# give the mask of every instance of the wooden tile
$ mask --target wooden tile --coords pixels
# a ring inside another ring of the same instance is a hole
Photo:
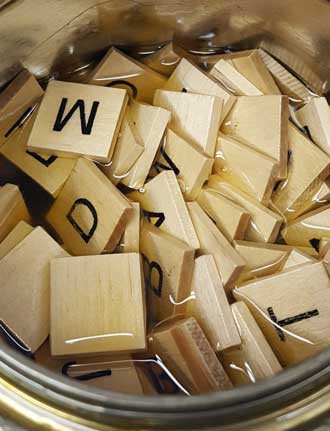
[[[210,254],[196,258],[191,285],[191,293],[192,299],[188,302],[187,315],[195,318],[215,351],[225,351],[239,346],[241,342],[236,325],[233,319],[232,313],[219,274],[214,258]]]
[[[153,97],[155,90],[162,87],[166,83],[166,78],[151,69],[145,65],[129,57],[115,48],[111,48],[107,53],[88,78],[88,83],[95,85],[117,87],[127,89],[132,96],[143,102],[152,103]]]
[[[100,254],[104,249],[111,251],[116,247],[122,235],[133,210],[129,202],[92,162],[83,159],[79,159],[64,187],[46,216],[47,220],[61,238],[65,246],[71,254],[78,255]]]
[[[329,345],[330,338],[328,329],[330,321],[330,279],[322,262],[304,264],[290,270],[254,281],[234,290],[234,295],[237,300],[244,301],[249,308],[276,355],[283,366],[292,365],[322,350]]]
[[[130,170],[134,164],[142,154],[144,150],[144,146],[143,141],[138,131],[138,129],[134,123],[130,112],[130,108],[128,106],[123,120],[111,162],[105,166],[101,166],[101,169],[106,176],[116,185],[124,178],[128,175]]]
[[[52,259],[69,255],[41,228],[36,228],[5,256],[0,260],[1,300],[0,311],[1,319],[5,324],[33,353],[45,340],[49,333],[49,298],[50,294],[49,287],[49,264]]]
[[[184,140],[180,136],[170,129],[168,129],[166,133],[166,137],[163,145],[160,150],[154,166],[158,172],[165,170],[172,170],[176,175],[183,194],[186,200],[194,200],[211,173],[213,164],[213,158],[203,154],[197,146]]]
[[[319,242],[318,246],[319,254],[319,258],[322,259],[323,259],[326,254],[330,248],[330,239],[326,239],[322,238]]]
[[[220,59],[213,67],[210,73],[212,77],[224,85],[228,88],[232,90],[232,92],[238,96],[259,96],[263,94],[259,89],[242,74],[232,65],[228,62],[222,59]]]
[[[238,302],[231,305],[234,318],[237,324],[242,342],[241,349],[225,352],[221,358],[230,379],[234,385],[240,385],[250,383],[254,383],[259,380],[274,375],[283,369],[263,334],[248,308],[243,302]]]
[[[310,246],[306,247],[300,246],[296,246],[298,249],[299,250],[310,256],[316,258],[314,259],[318,259],[318,253],[316,249],[314,247]]]
[[[170,120],[171,116],[170,112],[164,109],[147,105],[133,101],[132,100],[130,107],[130,112],[133,123],[136,127],[138,132],[141,137],[144,146],[144,150],[142,154],[131,168],[128,174],[121,179],[121,183],[130,188],[137,189],[141,188],[144,184],[161,143],[163,137],[167,126]]]
[[[265,65],[261,57],[258,48],[253,50],[249,50],[225,54],[218,57],[228,62],[241,74],[264,94],[267,95],[281,94],[272,76]]]
[[[130,193],[128,196],[133,200],[139,202],[144,211],[145,216],[149,218],[154,224],[162,230],[185,242],[186,244],[195,249],[199,249],[199,242],[185,203],[177,180],[173,171],[164,171],[144,185],[143,190]]]
[[[71,172],[77,160],[63,158],[41,153],[30,152],[26,147],[36,116],[35,112],[23,126],[13,133],[6,141],[0,150],[1,154],[19,169],[30,177],[53,197],[57,196]]]
[[[35,362],[53,371],[61,373],[72,379],[80,381],[85,384],[92,386],[97,387],[116,392],[140,395],[143,394],[143,389],[137,372],[137,368],[134,363],[130,355],[111,355],[83,358],[79,357],[61,358],[51,356],[49,341],[47,341],[35,352]]]
[[[184,312],[187,304],[187,299],[190,295],[190,282],[192,277],[194,264],[194,250],[183,242],[172,236],[164,232],[150,223],[145,222],[141,230],[140,250],[143,256],[148,304],[149,320],[154,323],[159,322],[173,315]]]
[[[196,202],[192,202],[187,204],[188,209],[198,237],[200,242],[200,253],[204,255],[209,254],[213,256],[215,260],[223,286],[228,293],[231,290],[244,268],[245,262],[231,245],[225,237],[216,226],[213,222]]]
[[[288,148],[287,129],[289,114],[287,97],[275,95],[273,96],[249,97],[239,97],[233,108],[228,115],[222,125],[221,131],[225,134],[237,139],[243,143],[264,154],[274,159],[278,162],[278,170],[277,178],[286,178],[287,170],[287,160]],[[267,124],[267,127],[261,126]]]
[[[154,105],[159,106],[171,112],[172,118],[169,124],[171,129],[189,142],[195,144],[204,152],[211,157],[214,157],[215,148],[217,136],[220,125],[220,119],[222,108],[222,101],[219,97],[189,93],[182,93],[171,91],[157,90],[154,99]]]
[[[237,189],[230,184],[224,181],[217,175],[213,175],[209,179],[208,186],[212,189],[216,190],[229,198],[233,200],[247,211],[248,211],[251,217],[251,220],[245,234],[245,239],[250,241],[261,242],[267,242],[272,243],[276,241],[283,220],[281,216],[264,206],[245,193]]]
[[[17,224],[5,238],[0,243],[0,260],[6,255],[33,231],[33,227],[29,225],[29,224],[22,220],[17,223]]]
[[[289,124],[289,148],[291,153],[288,170],[288,178],[276,190],[272,199],[275,206],[290,220],[297,217],[304,212],[305,208],[310,205],[310,201],[320,187],[320,184],[329,176],[330,170],[330,158],[318,148],[301,132],[292,124]],[[309,160],[313,160],[312,165]]]
[[[319,146],[323,151],[330,155],[330,109],[327,101],[325,97],[313,97],[310,101],[301,108],[295,112],[295,114],[302,127],[307,127],[310,134],[315,144]]]
[[[139,253],[140,233],[140,204],[136,202],[131,202],[131,204],[133,211],[127,223],[122,237],[120,241],[120,251],[124,253]]]
[[[16,225],[19,221],[23,221],[30,222],[30,217],[27,208],[22,195],[17,185],[10,184],[6,184],[0,188],[0,243]]]
[[[27,70],[23,70],[0,94],[0,147],[4,142],[18,126],[26,115],[35,104],[38,103],[43,95],[43,91],[34,77]]]
[[[223,105],[221,115],[221,122],[228,113],[235,102],[236,98],[229,91],[224,89],[216,80],[206,74],[197,65],[183,57],[182,59],[171,76],[163,87],[164,90],[179,92],[184,91],[190,93],[202,94],[212,96],[217,96],[223,101]]]
[[[145,315],[144,292],[140,256],[136,253],[96,256],[87,256],[52,260],[51,265],[51,351],[53,356],[130,351],[144,349],[146,344],[145,335]]]
[[[291,269],[292,268],[299,265],[303,264],[316,262],[316,260],[307,254],[297,248],[293,248],[288,257],[288,258],[283,267],[283,270]]]
[[[319,208],[325,205],[330,203],[330,179],[328,178],[324,181],[319,183],[318,186],[313,193],[309,195],[304,203],[304,207],[303,212],[304,214]]]
[[[234,241],[234,247],[246,262],[246,266],[239,279],[239,283],[255,278],[259,278],[268,275],[272,274],[281,270],[285,264],[289,256],[291,251],[289,247],[275,244],[267,244],[248,241]]]
[[[40,151],[49,154],[71,158],[83,156],[106,163],[110,161],[114,150],[116,141],[126,107],[128,98],[126,91],[122,89],[104,88],[84,84],[58,81],[49,81],[44,97],[42,101],[27,144],[29,151]]]
[[[177,322],[163,329],[153,333],[153,341],[152,345],[154,350],[160,357],[175,377],[190,394],[195,394],[231,389],[232,385],[222,366],[207,339],[194,318],[189,318]]]
[[[147,55],[141,58],[141,62],[151,69],[165,76],[170,76],[173,72],[177,66],[181,59],[181,58],[176,52],[173,46],[172,41],[164,46],[153,53]]]
[[[214,167],[214,171],[228,182],[245,192],[265,205],[268,205],[278,174],[278,164],[275,159],[271,158],[236,140],[220,133],[217,140],[215,160]]]
[[[264,63],[272,75],[277,85],[283,93],[298,101],[308,101],[311,97],[311,96],[308,90],[301,81],[300,81],[291,73],[286,69],[276,60],[265,51],[260,48],[259,53]]]
[[[287,244],[299,246],[310,247],[313,245],[313,240],[330,239],[330,205],[327,205],[299,217],[285,226],[281,233]]]
[[[198,196],[197,201],[203,209],[216,224],[218,228],[230,242],[236,239],[243,239],[251,219],[249,212],[244,208],[239,205],[216,190],[208,188],[203,188]]]

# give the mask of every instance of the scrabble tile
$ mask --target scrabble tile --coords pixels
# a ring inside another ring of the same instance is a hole
[[[124,253],[139,253],[140,231],[140,204],[136,202],[131,202],[131,204],[133,211],[127,223],[122,237],[120,241],[120,251]]]
[[[215,79],[221,83],[227,88],[232,90],[232,92],[238,96],[259,96],[263,94],[259,89],[242,74],[232,65],[228,62],[222,59],[220,59],[213,67],[211,70],[210,75]]]
[[[239,279],[239,283],[255,278],[259,278],[268,275],[272,274],[281,270],[285,264],[291,252],[289,247],[276,244],[271,244],[257,243],[250,241],[235,241],[234,247],[246,262],[246,266]]]
[[[132,192],[128,195],[131,199],[140,203],[146,217],[153,221],[153,225],[181,240],[194,249],[199,249],[199,242],[185,203],[177,180],[173,171],[164,171],[148,182],[141,191]]]
[[[35,362],[51,370],[62,374],[72,379],[80,381],[85,384],[100,388],[117,392],[140,395],[144,393],[134,361],[130,355],[111,355],[91,357],[86,358],[76,357],[65,358],[53,357],[51,355],[49,342],[47,340],[35,353]]]
[[[302,264],[308,263],[312,263],[316,261],[315,259],[297,248],[292,248],[291,252],[289,254],[288,258],[283,267],[283,270],[286,270]]]
[[[23,344],[30,349],[32,353],[43,343],[49,334],[49,299],[50,295],[49,266],[51,259],[69,255],[39,226],[29,234],[0,261],[1,294],[2,298],[0,308],[1,319]]]
[[[265,65],[261,57],[258,49],[250,50],[224,54],[218,58],[226,61],[230,64],[241,74],[264,94],[267,95],[281,94],[272,76]]]
[[[285,94],[298,101],[308,101],[311,97],[311,96],[306,86],[300,81],[291,73],[276,60],[264,50],[260,49],[259,53],[264,63],[272,75],[277,85],[284,95]]]
[[[130,107],[130,111],[131,117],[136,126],[138,132],[142,139],[144,150],[142,154],[131,168],[128,174],[121,179],[121,183],[130,188],[137,189],[143,187],[159,148],[167,126],[170,120],[171,116],[170,112],[164,109],[132,101]]]
[[[19,125],[27,114],[39,101],[43,95],[43,91],[34,77],[27,70],[23,70],[0,94],[0,147],[4,142]]]
[[[222,108],[222,101],[219,97],[190,93],[181,93],[172,91],[156,90],[153,104],[168,110],[173,115],[169,124],[171,129],[189,142],[195,144],[205,153],[210,157],[214,157],[215,146],[218,132],[220,125],[220,119]]]
[[[27,208],[22,195],[19,189],[16,185],[10,184],[6,184],[0,188],[0,243],[16,225],[19,221],[23,221],[30,222],[30,217]]]
[[[223,105],[221,115],[221,122],[228,113],[235,102],[236,97],[226,90],[214,79],[205,73],[191,61],[185,58],[182,58],[179,64],[163,87],[164,90],[179,92],[184,91],[190,93],[202,94],[206,95],[219,97],[223,101]]]
[[[236,140],[220,133],[218,136],[216,148],[216,156],[214,166],[214,172],[238,188],[245,192],[265,205],[268,205],[278,174],[278,165],[275,159],[271,158]]]
[[[159,322],[176,314],[184,312],[187,304],[187,299],[190,295],[190,282],[192,277],[194,265],[194,250],[183,242],[172,236],[164,232],[150,223],[145,222],[141,230],[141,234],[140,247],[143,258],[148,302],[149,318],[150,322]]]
[[[259,242],[265,242],[274,243],[278,237],[279,231],[283,221],[282,217],[261,204],[256,200],[255,200],[245,193],[237,189],[230,184],[224,181],[216,175],[212,175],[209,179],[208,186],[212,189],[216,190],[224,195],[228,198],[233,200],[248,211],[251,217],[251,220],[245,234],[245,239],[250,241]]]
[[[157,172],[161,172],[164,170],[172,170],[175,174],[181,187],[182,192],[186,200],[195,200],[203,185],[211,173],[214,159],[202,153],[198,147],[193,144],[188,142],[180,137],[180,136],[170,129],[168,129],[166,133],[166,137],[163,145],[160,149],[158,156],[154,165]]]
[[[127,104],[128,97],[126,91],[122,89],[104,88],[85,84],[56,81],[49,81],[44,97],[42,101],[27,144],[29,150],[36,152],[40,151],[48,154],[71,158],[82,156],[106,163],[110,161],[114,150],[116,141]]]
[[[330,205],[327,205],[306,214],[296,219],[285,226],[281,233],[287,244],[306,247],[313,245],[313,240],[330,239],[330,222],[329,218],[330,212]]]
[[[3,156],[31,178],[52,196],[56,197],[60,191],[71,172],[75,164],[76,160],[57,157],[53,155],[32,152],[27,149],[27,144],[36,116],[35,112],[26,122],[23,126],[16,131],[6,140],[5,144],[1,147],[0,152]]]
[[[141,261],[137,253],[88,256],[60,259],[54,259],[51,263],[51,353],[55,356],[79,354],[106,353],[132,351],[146,348],[144,289],[141,271]]]
[[[293,124],[289,124],[289,148],[291,152],[288,169],[288,179],[283,182],[275,191],[272,199],[275,206],[290,220],[297,217],[304,212],[305,208],[309,206],[311,197],[313,197],[323,181],[329,176],[330,170],[330,158],[316,146],[301,132],[293,125]],[[313,160],[312,165],[309,160]]]
[[[130,108],[127,108],[122,124],[111,162],[103,166],[101,164],[101,169],[106,176],[116,185],[120,182],[120,180],[128,175],[131,168],[144,151],[143,141],[131,116]]]
[[[47,214],[47,220],[61,238],[65,246],[71,254],[78,255],[100,254],[104,249],[111,251],[116,247],[122,235],[133,210],[128,201],[92,162],[83,159],[79,159],[61,192]]]
[[[6,255],[27,236],[33,231],[33,227],[24,221],[22,220],[17,223],[17,224],[5,238],[0,243],[0,260]]]
[[[273,95],[275,96],[247,97],[239,97],[233,108],[228,115],[222,125],[221,131],[225,134],[237,139],[243,143],[264,154],[274,159],[278,162],[278,166],[279,170],[277,176],[279,179],[286,178],[287,170],[288,138],[287,139],[289,114],[288,105],[288,100],[286,96]]]
[[[230,379],[235,386],[250,383],[254,383],[259,380],[274,375],[283,369],[263,334],[248,308],[243,302],[238,302],[231,305],[234,318],[237,324],[242,341],[241,348],[226,352],[221,356],[221,360]]]
[[[218,228],[230,242],[236,239],[243,239],[251,219],[249,212],[247,210],[226,197],[216,190],[211,189],[206,187],[202,189],[198,196],[197,201],[203,209],[216,224]]]
[[[329,345],[330,338],[328,329],[330,321],[330,279],[322,262],[317,262],[300,265],[289,270],[251,282],[234,290],[235,299],[246,303],[280,362],[284,366],[292,365],[303,360],[322,350]]]
[[[206,255],[195,258],[195,262],[191,286],[191,293],[192,299],[188,301],[187,312],[187,316],[191,316],[196,319],[211,345],[216,352],[223,351],[238,347],[241,343],[240,337],[235,323],[232,314],[214,258],[210,255]]]
[[[230,243],[220,231],[213,222],[196,202],[186,203],[200,243],[199,253],[204,255],[209,254],[213,256],[218,269],[222,283],[227,293],[231,290],[244,268],[245,262],[232,246]]]
[[[154,93],[157,88],[161,88],[166,83],[166,78],[151,69],[145,65],[129,57],[115,48],[111,48],[107,53],[88,78],[88,84],[112,87],[120,87],[128,90],[130,94],[138,100],[148,103],[152,103]]]
[[[140,61],[148,67],[153,70],[165,76],[170,76],[177,66],[181,59],[181,58],[176,52],[173,46],[172,41],[162,47],[156,51],[143,57]]]
[[[155,331],[152,335],[152,346],[154,350],[160,357],[168,368],[189,394],[196,394],[229,389],[233,386],[203,332],[194,318],[189,318],[174,323],[166,328]]]
[[[319,183],[313,194],[311,194],[306,198],[306,202],[304,202],[304,206],[303,213],[306,213],[312,211],[330,203],[330,179],[328,178],[324,181]]]
[[[323,151],[330,155],[330,109],[326,97],[312,97],[310,101],[301,108],[295,112],[296,117],[302,126],[307,128],[315,144],[319,146]]]

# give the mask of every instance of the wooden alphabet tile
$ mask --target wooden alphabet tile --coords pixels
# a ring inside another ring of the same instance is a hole
[[[27,149],[27,144],[36,116],[35,112],[20,129],[16,131],[9,137],[1,148],[0,153],[8,160],[37,183],[53,197],[57,196],[71,172],[77,160],[71,159],[63,158],[52,155],[40,153],[36,153]]]
[[[236,140],[220,133],[217,140],[214,168],[214,172],[216,173],[235,186],[267,206],[269,202],[278,174],[278,164],[275,159],[271,158]]]
[[[233,315],[239,331],[242,342],[240,349],[236,349],[226,352],[221,355],[221,360],[230,379],[235,386],[250,383],[255,383],[259,380],[273,375],[281,371],[282,367],[248,308],[244,302],[235,302],[231,307]]]
[[[1,319],[13,334],[33,353],[45,340],[49,335],[50,279],[49,275],[50,261],[55,258],[69,256],[41,227],[37,227],[11,250],[8,254],[1,259],[0,264],[1,294],[2,299],[0,307]]]
[[[286,96],[274,95],[267,96],[251,97],[239,97],[236,102],[233,108],[228,115],[222,125],[221,130],[224,134],[234,138],[273,159],[278,162],[278,168],[277,179],[286,178],[287,170],[288,140],[288,120],[289,116],[288,99]],[[267,124],[267,127],[261,126]]]
[[[27,236],[33,231],[33,227],[24,221],[22,219],[0,243],[0,260],[6,255],[17,245]]]
[[[138,100],[148,103],[152,103],[155,90],[162,87],[166,83],[166,78],[148,67],[144,64],[133,59],[115,48],[111,48],[107,53],[88,78],[88,83],[94,85],[120,88],[127,89],[129,93]]]
[[[321,150],[315,145],[301,132],[290,122],[288,131],[289,147],[291,154],[289,161],[288,172],[288,177],[276,190],[273,194],[272,200],[274,204],[285,216],[289,221],[304,213],[305,209],[309,207],[315,193],[319,190],[321,183],[330,175],[330,158]],[[309,162],[313,159],[313,163]]]
[[[232,246],[230,243],[220,231],[213,222],[202,209],[197,202],[188,202],[187,206],[200,243],[199,253],[203,255],[211,255],[213,256],[218,269],[221,280],[226,292],[230,292],[243,270],[245,265],[245,261]]]
[[[47,215],[47,220],[61,238],[65,246],[71,254],[80,255],[100,254],[103,250],[112,251],[118,243],[125,229],[127,223],[133,211],[131,204],[101,171],[91,162],[81,158],[76,164],[71,174]]]
[[[141,58],[141,62],[151,69],[165,76],[170,76],[180,62],[181,58],[176,52],[173,46],[172,41],[156,51]]]
[[[211,345],[216,352],[225,351],[229,349],[236,348],[242,343],[235,323],[232,314],[225,291],[222,284],[214,258],[210,255],[204,255],[195,259],[195,263],[191,285],[191,299],[187,304],[187,316],[191,316],[196,319]]]
[[[210,157],[214,157],[215,148],[218,131],[220,126],[220,122],[222,109],[222,100],[218,97],[211,96],[192,93],[181,93],[172,91],[156,90],[153,104],[168,110],[173,115],[169,124],[171,129],[183,138],[196,145],[205,153]]]
[[[164,171],[145,184],[143,190],[130,193],[129,198],[140,203],[146,217],[151,220],[155,226],[181,240],[194,249],[199,249],[199,242],[193,224],[191,220],[176,177],[173,171]]]
[[[189,394],[197,394],[230,389],[232,385],[220,362],[217,357],[203,332],[194,318],[188,318],[174,323],[163,329],[159,329],[152,334],[152,348],[160,357],[171,372]]]
[[[328,274],[322,262],[303,264],[283,272],[266,277],[250,282],[234,290],[234,295],[237,300],[245,302],[253,315],[277,357],[283,366],[295,364],[320,351],[329,345],[330,337],[328,329],[330,322],[330,282]]]
[[[170,120],[171,116],[170,112],[164,109],[148,105],[131,100],[130,109],[131,118],[142,140],[144,147],[144,151],[130,169],[128,173],[121,178],[121,183],[130,188],[137,189],[143,187],[162,141],[167,126]]]
[[[30,222],[30,216],[24,200],[18,186],[11,184],[6,184],[0,188],[0,242],[5,238],[16,225],[21,220],[26,222]]]
[[[207,187],[202,189],[198,196],[197,201],[203,209],[211,218],[216,224],[220,231],[224,234],[227,239],[231,242],[235,239],[243,239],[250,222],[251,217],[248,211],[216,190]]]
[[[312,257],[306,253],[297,248],[292,248],[287,260],[283,267],[283,270],[289,269],[302,264],[316,262],[316,259]]]
[[[276,241],[283,221],[282,217],[273,211],[263,205],[259,202],[240,190],[235,188],[231,184],[224,181],[218,175],[213,175],[209,178],[208,187],[217,191],[229,198],[233,200],[239,205],[249,212],[251,220],[245,234],[245,239],[256,242],[267,242],[272,243]]]
[[[131,204],[133,211],[126,225],[124,232],[120,241],[119,248],[121,252],[126,253],[139,253],[140,233],[140,222],[141,224],[140,215],[140,204],[136,202],[131,202]]]
[[[142,276],[140,256],[136,253],[95,256],[88,256],[59,259],[54,259],[51,264],[51,353],[55,356],[132,351],[146,348],[146,335],[144,289]]]
[[[40,105],[27,145],[29,150],[36,152],[40,151],[45,153],[64,157],[73,158],[80,156],[84,156],[98,161],[107,163],[111,159],[128,100],[127,92],[123,89],[105,88],[85,84],[57,81],[53,80],[49,82],[43,99]]]
[[[176,175],[183,194],[186,200],[194,200],[211,173],[214,159],[202,153],[198,147],[186,141],[169,128],[166,133],[164,144],[160,149],[158,156],[154,165],[155,169],[160,172],[164,170],[172,170]]]
[[[23,70],[5,89],[4,91],[0,93],[0,147],[4,142],[17,128],[21,122],[28,113],[42,97],[44,92],[32,74],[27,70]]]
[[[143,258],[148,302],[148,309],[150,313],[150,322],[154,323],[159,322],[176,314],[184,312],[190,293],[190,282],[192,277],[194,265],[194,250],[183,242],[172,236],[164,232],[150,223],[145,222],[141,230],[141,234],[140,247]]]
[[[179,92],[184,92],[208,95],[218,97],[223,101],[223,105],[221,115],[221,123],[235,102],[236,97],[226,90],[214,79],[206,74],[197,65],[183,57],[180,62],[166,83],[163,87],[164,90]]]

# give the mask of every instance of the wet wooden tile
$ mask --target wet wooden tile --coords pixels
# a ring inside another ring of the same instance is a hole
[[[33,231],[33,227],[24,221],[23,220],[17,223],[17,224],[10,232],[0,243],[0,260],[6,255],[27,236]]]

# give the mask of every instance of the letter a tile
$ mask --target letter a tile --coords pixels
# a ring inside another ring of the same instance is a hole
[[[123,233],[127,222],[134,211],[129,202],[93,163],[83,159],[79,159],[69,178],[49,212],[47,216],[48,221],[56,231],[71,254],[78,255],[86,255],[99,254],[105,249],[110,252],[115,248]]]
[[[56,81],[51,81],[48,86],[43,99],[27,145],[31,151],[39,151],[64,157],[73,158],[79,156],[85,156],[103,162],[110,162],[128,99],[126,90],[110,88],[101,88],[97,86]]]

